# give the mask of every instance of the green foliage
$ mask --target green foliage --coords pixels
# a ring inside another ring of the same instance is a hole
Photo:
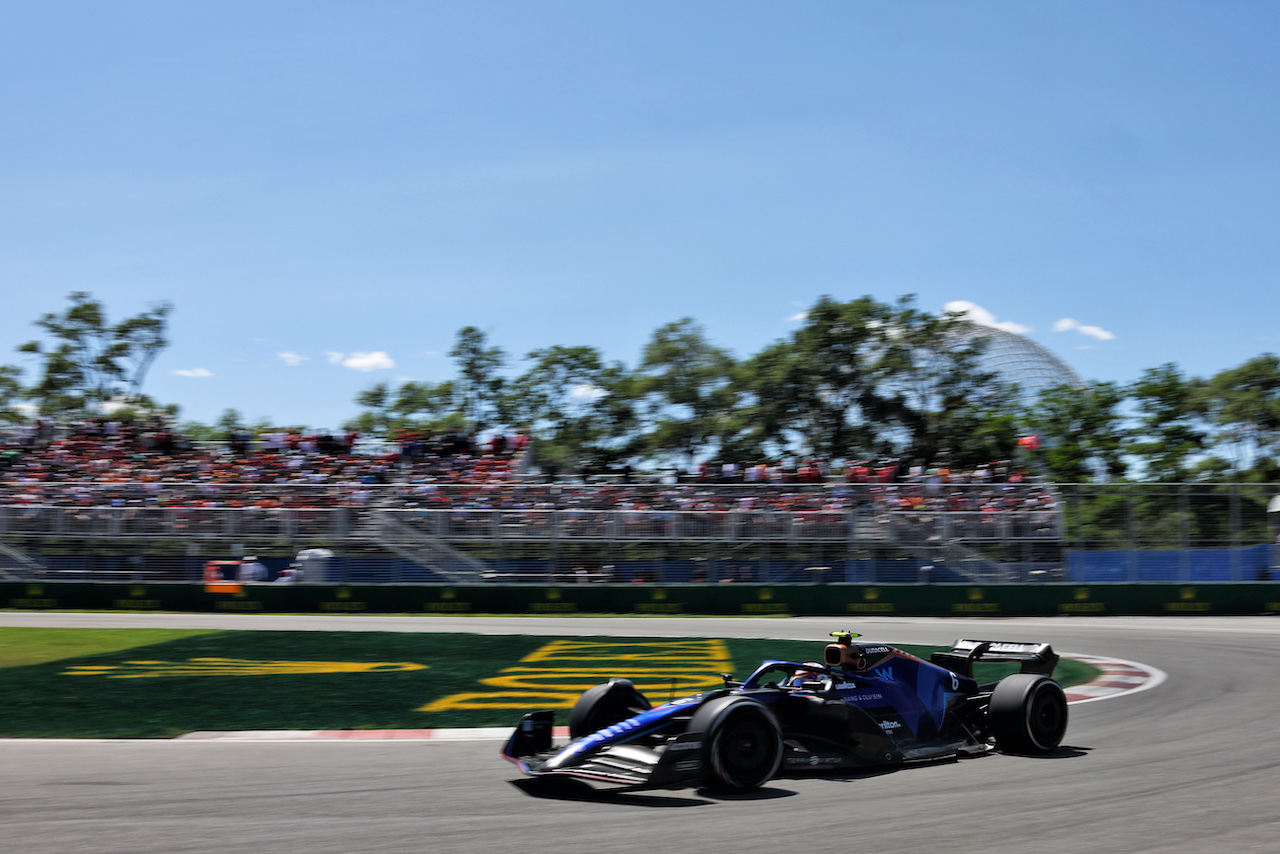
[[[735,360],[728,352],[709,343],[701,326],[688,317],[659,327],[643,349],[636,390],[639,394],[641,411],[646,427],[644,446],[647,455],[656,460],[682,460],[691,465],[700,457],[717,450],[725,416],[735,408],[737,394],[731,382]]]
[[[22,397],[22,387],[20,381],[22,373],[16,366],[0,365],[0,423],[18,423],[25,419],[17,404]]]
[[[540,464],[572,468],[579,460],[595,458],[610,440],[609,421],[600,415],[614,402],[608,399],[619,391],[612,379],[617,366],[606,366],[598,350],[590,346],[557,346],[533,351],[525,358],[533,364],[506,388],[501,407],[509,424],[518,428],[530,430],[537,441],[537,454]]]
[[[46,313],[34,323],[46,333],[49,342],[34,340],[19,346],[18,352],[41,357],[41,374],[37,383],[26,391],[45,415],[79,415],[92,412],[106,402],[116,400],[137,401],[147,373],[153,362],[168,345],[166,337],[167,320],[173,306],[165,303],[113,325],[108,322],[103,305],[87,293],[77,291],[69,295],[71,306],[60,314]]]
[[[1234,452],[1236,470],[1275,473],[1277,469],[1277,458],[1280,454],[1280,358],[1270,353],[1253,358],[1236,368],[1218,373],[1203,386],[1203,403],[1216,430],[1215,444]]]
[[[987,345],[983,338],[967,343],[957,333],[956,327],[963,322],[958,315],[935,316],[917,310],[910,299],[903,299],[892,311],[881,361],[884,378],[877,395],[885,401],[883,407],[900,432],[896,455],[929,464],[939,461],[968,467],[1008,457],[1016,439],[1017,396],[1015,390],[998,385],[996,374],[981,369],[979,360]]]
[[[757,399],[781,401],[791,416],[791,426],[801,437],[796,450],[802,455],[829,459],[864,458],[890,452],[893,448],[885,434],[877,428],[890,420],[892,405],[879,394],[881,381],[889,369],[885,355],[891,310],[867,296],[844,304],[824,296],[810,309],[801,328],[791,336],[791,353],[780,361],[785,370],[770,376],[771,383],[756,388]]]
[[[472,325],[460,329],[455,345],[449,354],[458,362],[459,374],[457,380],[446,389],[435,387],[424,389],[423,405],[439,407],[447,394],[465,421],[465,425],[477,433],[494,426],[500,426],[501,402],[506,381],[500,372],[506,363],[506,355],[500,348],[487,346],[485,333]]]
[[[1041,458],[1047,476],[1059,482],[1076,483],[1118,479],[1125,474],[1127,467],[1124,450],[1126,435],[1119,407],[1124,398],[1122,390],[1115,383],[1095,382],[1083,388],[1061,386],[1046,390],[1039,395],[1027,419],[1031,432],[1042,436],[1043,451]]]
[[[1128,397],[1136,404],[1135,427],[1124,450],[1140,462],[1144,478],[1169,482],[1188,479],[1194,459],[1206,450],[1208,437],[1204,424],[1207,399],[1202,390],[1203,384],[1186,378],[1174,364],[1165,365],[1145,371],[1141,379],[1127,388]]]

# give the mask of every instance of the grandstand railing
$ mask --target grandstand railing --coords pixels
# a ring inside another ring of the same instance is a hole
[[[857,511],[686,511],[413,509],[252,507],[244,508],[160,507],[71,507],[29,505],[0,507],[0,535],[11,537],[90,538],[134,538],[339,541],[362,537],[377,539],[376,529],[364,523],[383,515],[422,535],[444,541],[503,541],[588,540],[611,541],[699,540],[732,541],[924,541],[932,538],[983,540],[1054,540],[1060,536],[1060,521],[1053,513],[889,512],[871,515]]]
[[[989,509],[983,505],[997,503],[1001,510],[1022,509],[1053,497],[1052,489],[1038,484],[949,484],[938,487],[922,484],[820,483],[816,484],[692,483],[590,483],[516,479],[500,483],[404,482],[389,483],[352,481],[312,483],[302,481],[238,483],[211,481],[147,481],[113,482],[57,481],[0,484],[0,505],[47,504],[84,507],[111,506],[144,507],[164,506],[241,507],[256,505],[329,507],[339,505],[435,509],[473,508],[478,509],[723,510],[848,510],[864,508],[942,511]],[[959,506],[943,506],[957,498]]]
[[[396,512],[431,537],[469,540],[822,540],[985,543],[1056,540],[1071,550],[1152,550],[1234,548],[1274,542],[1280,529],[1280,514],[1267,509],[1280,491],[1280,484],[947,484],[935,489],[926,484],[669,484],[511,483],[507,484],[365,483],[290,484],[162,483],[77,483],[0,483],[0,534],[29,536],[170,537],[217,538],[256,537],[339,540],[361,537],[361,524],[375,512]]]

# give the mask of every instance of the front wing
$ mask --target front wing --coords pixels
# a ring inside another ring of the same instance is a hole
[[[501,750],[502,756],[517,765],[526,774],[537,777],[566,776],[603,783],[641,788],[683,788],[697,783],[702,777],[702,733],[683,732],[658,745],[651,746],[634,743],[605,743],[593,748],[582,749],[582,743],[592,736],[555,748],[552,736],[554,714],[548,710],[526,714]]]

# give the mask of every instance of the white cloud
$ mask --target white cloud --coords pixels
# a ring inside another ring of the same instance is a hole
[[[326,354],[329,364],[341,364],[344,358],[344,353],[333,351],[328,351]]]
[[[287,351],[277,354],[278,359],[291,367],[297,366],[303,362],[308,361],[310,357],[304,356],[295,352]]]
[[[788,322],[801,322],[807,320],[809,315],[809,311],[802,311],[789,317]]]
[[[205,378],[215,376],[212,372],[204,368],[195,368],[191,369],[176,369],[172,371],[173,375],[196,378]]]
[[[339,364],[351,370],[362,372],[390,369],[396,366],[394,361],[383,350],[365,353],[354,353],[347,355],[336,353],[330,353],[330,362]]]
[[[1074,330],[1084,335],[1103,341],[1113,340],[1117,337],[1109,331],[1097,326],[1081,324],[1072,318],[1062,318],[1054,323],[1053,328],[1055,332],[1061,332]]]
[[[569,393],[570,397],[577,399],[588,400],[595,400],[607,396],[608,392],[604,389],[588,383],[583,383],[572,388]]]
[[[950,301],[943,307],[946,311],[960,314],[968,321],[976,324],[1020,335],[1030,332],[1031,328],[1012,321],[997,321],[994,314],[982,307],[969,301]]]

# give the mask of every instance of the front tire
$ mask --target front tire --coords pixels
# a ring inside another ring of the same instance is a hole
[[[1057,682],[1043,675],[1018,673],[1007,677],[998,683],[992,695],[988,709],[988,717],[990,728],[996,739],[997,747],[1003,752],[1017,754],[1037,754],[1046,753],[1057,748],[1065,734],[1068,720],[1068,707],[1064,692]]]
[[[768,782],[777,772],[783,758],[783,746],[780,726],[772,713],[762,705],[742,697],[727,697],[711,701],[699,709],[690,722],[689,730],[703,732],[704,760],[703,785],[714,791],[737,793],[754,790]]]
[[[574,740],[630,718],[642,711],[650,709],[651,704],[629,679],[613,679],[608,682],[589,689],[582,694],[571,711],[568,724],[570,737]]]

